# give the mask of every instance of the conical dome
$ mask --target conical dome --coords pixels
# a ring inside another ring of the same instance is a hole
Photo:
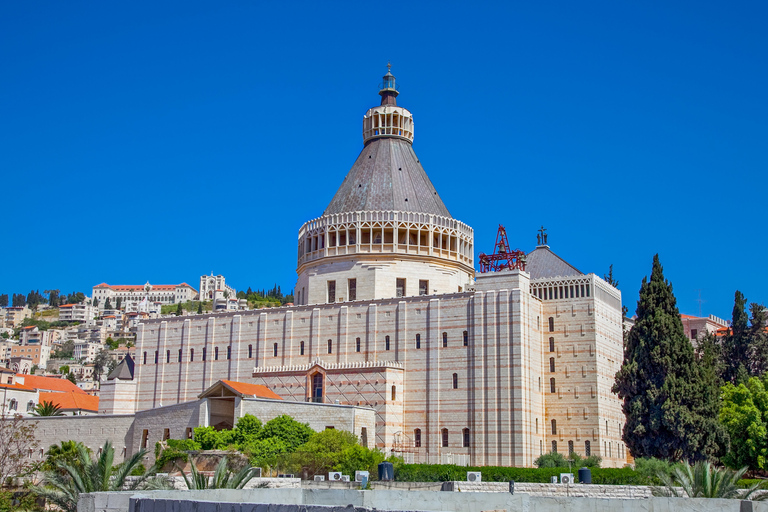
[[[394,137],[380,137],[372,140],[365,146],[325,211],[323,215],[360,211],[400,211],[433,214],[450,218],[450,214],[420,163],[409,141]]]

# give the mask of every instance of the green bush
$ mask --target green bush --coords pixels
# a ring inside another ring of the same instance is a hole
[[[37,504],[37,497],[32,493],[28,491],[21,491],[17,492],[11,491],[0,491],[0,512],[43,512],[44,509]]]
[[[478,471],[482,472],[483,481],[496,482],[505,482],[511,480],[518,482],[543,483],[549,483],[552,476],[558,476],[562,473],[573,472],[578,482],[578,467],[542,468],[522,468],[489,466],[479,467],[467,467],[451,465],[430,464],[395,464],[395,480],[400,481],[425,482],[454,481],[465,481],[467,471]],[[591,468],[592,483],[596,484],[617,485],[649,485],[648,479],[630,468]]]
[[[561,453],[555,452],[551,452],[542,455],[533,461],[537,468],[548,468],[567,467],[568,465],[565,458]]]
[[[376,449],[372,450],[360,445],[357,436],[349,432],[333,429],[327,429],[322,432],[313,434],[307,442],[297,448],[294,452],[283,457],[281,462],[294,473],[322,474],[332,471],[339,471],[351,475],[357,470],[368,470],[372,476],[377,475],[377,465],[385,459],[383,453]]]
[[[253,439],[246,443],[242,448],[243,452],[248,456],[249,461],[252,466],[265,468],[276,466],[278,462],[279,457],[288,452],[288,447],[282,439],[273,437],[266,439]]]
[[[218,431],[212,426],[206,427],[198,427],[194,429],[194,440],[200,444],[202,450],[221,450],[226,449],[235,444],[236,434],[234,430],[222,430]]]
[[[649,457],[635,458],[635,471],[647,480],[647,485],[662,485],[662,481],[658,477],[659,474],[665,474],[671,477],[676,464],[666,460]]]
[[[260,431],[258,437],[260,439],[279,438],[285,443],[289,452],[293,452],[298,447],[308,442],[310,438],[316,432],[306,424],[298,422],[288,415],[281,415],[267,422]]]
[[[172,448],[181,451],[197,451],[202,449],[200,444],[192,439],[178,440],[169,439],[166,442],[169,448]]]

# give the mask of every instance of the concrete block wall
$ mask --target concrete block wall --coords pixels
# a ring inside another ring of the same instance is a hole
[[[190,510],[218,512],[281,512],[372,511],[488,512],[493,511],[515,512],[522,511],[551,512],[601,512],[617,510],[631,512],[768,512],[768,503],[718,499],[658,498],[634,499],[575,497],[544,497],[521,494],[474,492],[404,491],[318,490],[304,489],[252,489],[245,490],[163,491],[83,494],[80,498],[77,512],[186,512]]]

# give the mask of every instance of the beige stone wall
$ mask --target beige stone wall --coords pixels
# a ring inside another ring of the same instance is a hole
[[[114,379],[114,380],[101,382],[99,396],[99,414],[132,414],[136,411],[137,405],[136,401],[137,399],[136,393],[138,381],[134,380],[125,380]]]
[[[590,454],[603,457],[603,467],[622,467],[626,462],[626,453],[621,437],[624,420],[620,402],[611,391],[615,374],[620,368],[623,358],[622,321],[619,292],[597,277],[591,274],[571,279],[554,279],[538,281],[532,286],[554,286],[589,285],[590,295],[564,299],[543,300],[542,335],[545,354],[545,386],[546,414],[544,427],[547,437],[540,452],[546,453],[553,450],[553,442],[557,443],[556,450],[567,455],[572,444],[575,452],[585,457],[587,442],[590,447]],[[555,393],[551,392],[550,381],[555,378]],[[554,372],[550,371],[550,358],[554,363]]]
[[[38,460],[44,459],[44,454],[51,445],[71,440],[81,442],[93,451],[96,456],[106,441],[110,441],[115,449],[115,463],[122,462],[127,454],[131,455],[134,442],[133,435],[133,423],[134,419],[132,415],[113,415],[109,416],[92,415],[88,416],[30,417],[23,420],[36,424],[36,437],[39,443],[39,449],[32,454],[32,458]]]
[[[413,462],[450,462],[462,464],[531,466],[536,457],[549,451],[553,440],[558,442],[558,450],[567,453],[569,440],[574,442],[574,451],[584,454],[584,441],[590,440],[592,453],[605,457],[607,465],[623,465],[624,449],[620,442],[621,405],[609,390],[622,359],[620,296],[616,290],[599,299],[594,292],[588,297],[548,301],[533,296],[527,272],[511,271],[480,275],[472,292],[312,306],[302,306],[148,321],[139,326],[137,346],[137,405],[143,409],[192,400],[219,379],[263,383],[287,401],[305,402],[311,395],[311,377],[322,374],[324,403],[369,406],[376,411],[375,444],[389,453],[393,451]],[[594,287],[609,286],[592,275],[583,277]],[[550,393],[549,378],[556,378],[556,393]],[[549,337],[555,337],[555,352],[549,353]],[[555,372],[549,372],[549,357],[555,358]],[[551,434],[551,419],[557,420],[557,434]],[[448,446],[443,446],[443,428],[448,430]],[[416,446],[416,430],[421,430],[421,446]],[[464,446],[464,429],[469,431],[469,446]],[[549,334],[549,316],[553,316],[554,332]]]

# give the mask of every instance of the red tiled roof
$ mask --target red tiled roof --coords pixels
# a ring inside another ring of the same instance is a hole
[[[21,375],[24,379],[24,385],[33,389],[57,392],[71,392],[84,394],[86,393],[70,381],[63,378],[48,377],[29,375]]]
[[[100,284],[93,288],[102,288],[106,287],[116,291],[142,291],[145,285],[109,285],[105,283]],[[184,287],[184,286],[195,289],[186,283],[182,283],[177,285],[152,285],[152,292],[161,291],[174,291],[178,287]]]
[[[73,307],[77,304],[66,304],[64,305],[60,305],[59,308],[68,308]]]
[[[33,329],[37,326],[26,326],[28,327],[24,327],[23,330],[28,330]]]
[[[87,411],[98,412],[99,398],[83,392],[79,393],[72,392],[58,393],[39,392],[39,403],[50,402],[66,411],[75,410],[83,410]]]
[[[33,392],[36,391],[32,388],[28,386],[16,383],[12,384],[6,384],[0,383],[0,388],[21,390]]]
[[[680,314],[680,317],[683,318],[689,318],[691,319],[700,318],[695,316],[684,314]]]
[[[265,398],[282,400],[282,398],[264,385],[238,382],[234,381],[222,380],[221,382],[235,391],[241,394],[255,396],[261,398]]]

